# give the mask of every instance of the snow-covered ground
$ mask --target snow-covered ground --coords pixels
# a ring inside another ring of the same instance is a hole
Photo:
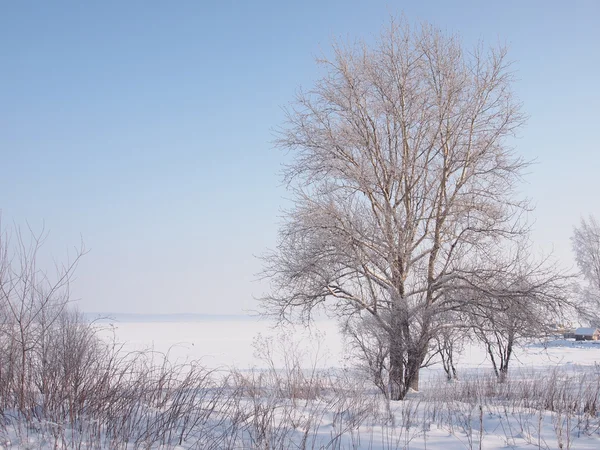
[[[309,330],[300,326],[274,327],[272,323],[249,317],[173,316],[169,317],[128,315],[97,322],[102,337],[128,352],[154,350],[159,361],[164,355],[177,364],[195,360],[219,374],[234,373],[235,395],[216,402],[226,418],[225,423],[204,415],[203,410],[192,411],[192,421],[199,421],[196,428],[182,421],[190,432],[180,439],[162,436],[163,443],[138,441],[117,448],[208,449],[228,448],[295,449],[450,449],[553,449],[600,450],[600,404],[596,404],[600,390],[600,342],[577,342],[561,340],[533,343],[517,349],[511,367],[511,377],[507,383],[498,384],[491,375],[491,364],[482,348],[473,344],[466,344],[458,362],[460,382],[445,383],[441,367],[435,365],[422,370],[421,392],[412,392],[403,402],[386,402],[368,382],[356,380],[343,340],[334,321],[317,321]],[[46,421],[33,430],[10,425],[6,434],[0,437],[0,450],[22,448],[47,450],[66,443],[73,448],[114,448],[101,438],[89,442],[72,430],[54,435],[57,425]],[[156,425],[167,410],[147,408],[142,422]],[[307,379],[295,372],[295,357],[309,374]],[[202,388],[208,400],[225,392]],[[321,375],[328,371],[336,376]]]

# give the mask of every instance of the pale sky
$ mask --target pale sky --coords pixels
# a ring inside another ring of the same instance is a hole
[[[320,73],[313,59],[329,49],[332,38],[372,40],[392,14],[403,14],[410,22],[428,21],[450,32],[458,32],[468,47],[480,39],[490,44],[507,43],[519,80],[515,88],[530,119],[516,144],[519,153],[538,162],[531,167],[522,191],[535,202],[533,239],[538,247],[551,250],[567,266],[572,265],[569,237],[581,215],[600,214],[600,113],[600,3],[596,1],[419,1],[312,1],[292,2],[204,1],[1,2],[0,7],[0,206],[4,225],[29,223],[36,230],[44,224],[50,232],[46,248],[58,261],[82,238],[90,251],[80,265],[72,290],[84,311],[163,313],[237,313],[257,307],[253,296],[260,296],[265,286],[253,281],[261,263],[254,257],[275,244],[279,211],[287,205],[277,172],[285,156],[271,146],[272,129],[282,123],[282,106],[291,101],[298,86],[309,87]]]

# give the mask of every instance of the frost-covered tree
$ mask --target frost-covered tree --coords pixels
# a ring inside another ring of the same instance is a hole
[[[564,275],[556,267],[544,260],[540,262],[534,262],[524,247],[520,247],[505,263],[496,262],[490,266],[495,269],[485,275],[488,279],[477,285],[472,294],[473,298],[467,304],[465,309],[468,313],[468,321],[476,339],[483,344],[492,364],[497,379],[501,382],[506,380],[516,346],[528,339],[538,339],[547,336],[553,328],[570,310],[570,303],[566,297],[569,277]]]
[[[438,320],[446,326],[437,326],[437,332],[434,337],[434,348],[445,372],[447,381],[458,380],[458,374],[457,367],[459,357],[463,350],[465,341],[468,341],[470,328],[464,314],[452,311],[445,314],[438,314]]]
[[[418,388],[419,370],[430,352],[432,340],[443,323],[436,317],[464,307],[464,297],[456,293],[473,286],[473,275],[503,248],[503,242],[527,233],[519,217],[528,205],[516,196],[516,187],[525,163],[506,143],[524,121],[519,102],[512,95],[512,75],[505,48],[464,48],[460,40],[428,25],[415,28],[393,20],[375,44],[333,45],[332,56],[318,60],[326,72],[311,90],[299,92],[278,138],[278,145],[291,153],[292,161],[285,169],[285,179],[295,201],[280,230],[277,249],[265,255],[265,275],[272,281],[272,289],[262,300],[266,312],[288,319],[296,313],[307,320],[316,306],[323,305],[342,318],[369,315],[387,336],[390,398],[402,399],[410,388]]]
[[[572,246],[576,261],[582,276],[586,283],[579,288],[579,295],[581,303],[581,310],[583,318],[597,326],[600,326],[600,283],[600,226],[594,216],[590,216],[587,220],[582,218],[578,227],[574,227],[574,231],[571,240]]]

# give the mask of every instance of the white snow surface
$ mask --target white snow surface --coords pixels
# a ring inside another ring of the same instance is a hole
[[[327,410],[321,410],[322,401],[281,404],[273,420],[284,413],[294,417],[295,428],[282,440],[268,448],[325,448],[382,450],[403,449],[436,449],[453,450],[472,449],[497,450],[509,448],[518,450],[540,449],[600,450],[600,433],[598,429],[583,433],[581,421],[577,424],[570,422],[574,418],[550,411],[537,412],[523,404],[516,409],[513,402],[480,408],[476,400],[454,402],[451,409],[447,404],[434,414],[451,417],[451,426],[445,425],[441,419],[432,419],[432,410],[438,408],[427,396],[428,386],[442,386],[443,371],[438,364],[421,370],[422,392],[413,392],[402,402],[380,403],[387,404],[394,424],[367,420],[355,428],[350,427],[357,407],[327,403]],[[286,349],[280,345],[297,345],[296,351],[301,350],[304,367],[341,370],[352,365],[338,327],[334,320],[317,321],[309,328],[298,326],[275,327],[273,323],[253,318],[232,317],[152,320],[146,321],[133,317],[116,321],[103,321],[97,325],[103,338],[123,346],[124,351],[152,350],[174,362],[201,361],[204,366],[225,371],[233,367],[241,370],[266,368],[257,349],[266,342],[280,342],[274,348],[275,365],[284,365]],[[534,379],[556,371],[564,375],[573,374],[594,377],[600,384],[600,341],[579,342],[557,339],[546,342],[531,343],[516,350],[510,368],[512,376]],[[466,383],[471,375],[491,374],[492,366],[483,348],[467,343],[458,361],[459,383]],[[16,430],[0,444],[0,450],[22,448],[46,450],[54,447],[52,441],[45,437]],[[156,447],[183,450],[204,447],[194,440],[177,445]],[[249,441],[242,448],[257,448]],[[318,423],[311,423],[317,417]]]

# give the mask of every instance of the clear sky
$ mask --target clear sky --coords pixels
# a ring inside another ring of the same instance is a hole
[[[459,32],[467,46],[482,38],[489,43],[507,42],[519,79],[516,89],[530,118],[517,143],[519,153],[534,160],[523,191],[537,204],[533,237],[537,245],[553,251],[568,267],[571,263],[569,236],[580,215],[600,214],[600,1],[361,1],[198,1],[0,2],[0,207],[4,224],[29,222],[35,230],[44,224],[50,232],[47,249],[58,260],[82,238],[90,251],[81,263],[72,291],[84,311],[166,313],[236,313],[257,307],[252,297],[265,288],[253,280],[261,265],[254,257],[275,243],[279,210],[287,205],[277,172],[284,156],[271,146],[272,129],[282,123],[281,107],[291,100],[298,86],[310,87],[319,74],[313,58],[329,50],[331,39],[373,38],[392,15],[404,14],[410,22],[426,20],[450,32]]]

